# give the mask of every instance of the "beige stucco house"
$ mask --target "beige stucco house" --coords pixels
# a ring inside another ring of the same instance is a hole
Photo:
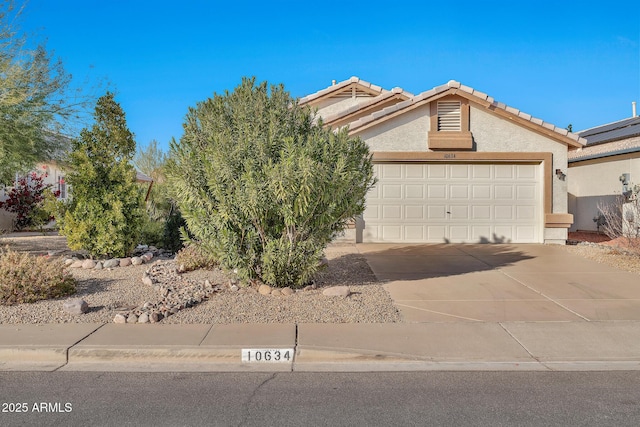
[[[565,243],[573,218],[568,211],[567,183],[568,150],[582,147],[585,141],[578,136],[497,101],[483,93],[453,80],[415,96],[398,88],[388,90],[353,77],[300,99],[300,103],[314,108],[326,124],[334,127],[349,126],[350,134],[361,137],[369,146],[373,154],[374,168],[378,183],[367,196],[366,210],[345,237],[360,242]]]
[[[633,117],[627,119],[585,130],[577,133],[588,142],[585,147],[571,150],[568,155],[569,169],[569,212],[574,215],[574,223],[570,231],[584,230],[589,231],[597,230],[597,223],[593,220],[599,215],[599,206],[613,203],[616,197],[640,183],[640,117]]]

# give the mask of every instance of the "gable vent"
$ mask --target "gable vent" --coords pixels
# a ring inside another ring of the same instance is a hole
[[[438,126],[438,131],[461,131],[461,101],[439,101],[437,104]]]

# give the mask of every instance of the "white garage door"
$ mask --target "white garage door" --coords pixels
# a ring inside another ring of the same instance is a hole
[[[364,221],[363,242],[427,242],[476,243],[480,242],[509,243],[542,243],[542,207],[541,164],[506,164],[382,163],[373,165],[378,182],[367,197],[367,207],[363,216]]]

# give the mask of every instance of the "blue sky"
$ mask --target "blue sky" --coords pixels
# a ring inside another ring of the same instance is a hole
[[[171,137],[180,138],[185,113],[199,101],[237,86],[243,76],[256,76],[258,80],[284,84],[293,96],[303,97],[354,75],[388,89],[397,86],[416,94],[455,79],[522,111],[564,128],[571,122],[575,131],[631,117],[631,101],[640,101],[640,3],[636,1],[612,1],[589,5],[582,1],[479,1],[433,2],[429,1],[361,2],[335,1],[309,2],[253,1],[227,2],[192,0],[175,1],[29,0],[21,24],[23,30],[47,39],[47,48],[54,51],[79,85],[87,77],[108,79],[126,113],[129,127],[142,147],[155,138],[166,151]]]

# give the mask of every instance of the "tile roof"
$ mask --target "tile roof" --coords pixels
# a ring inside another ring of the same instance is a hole
[[[408,99],[413,97],[414,95],[398,87],[395,87],[389,91],[385,91],[365,102],[357,105],[354,105],[344,110],[329,116],[323,118],[324,122],[328,124],[349,115],[368,108],[398,96]]]
[[[386,117],[393,116],[403,110],[421,105],[428,102],[435,97],[449,91],[455,91],[455,93],[470,99],[479,101],[487,105],[489,109],[496,110],[502,110],[523,120],[543,127],[557,134],[562,137],[568,138],[572,145],[577,147],[585,144],[586,140],[578,135],[570,132],[566,129],[558,127],[507,105],[496,101],[488,95],[454,80],[452,80],[447,83],[433,88],[414,96],[407,100],[375,112],[370,115],[361,118],[351,123],[350,128],[353,132]]]
[[[569,151],[569,162],[573,162],[605,157],[633,152],[640,152],[640,116],[630,118],[584,130],[577,134],[587,140],[586,146],[581,149]]]
[[[360,78],[354,76],[349,79],[339,82],[319,91],[299,99],[299,104],[304,105],[317,99],[332,93],[337,92],[355,83],[363,87],[368,89],[374,93],[380,94],[384,93],[388,91],[378,86],[360,79]]]

